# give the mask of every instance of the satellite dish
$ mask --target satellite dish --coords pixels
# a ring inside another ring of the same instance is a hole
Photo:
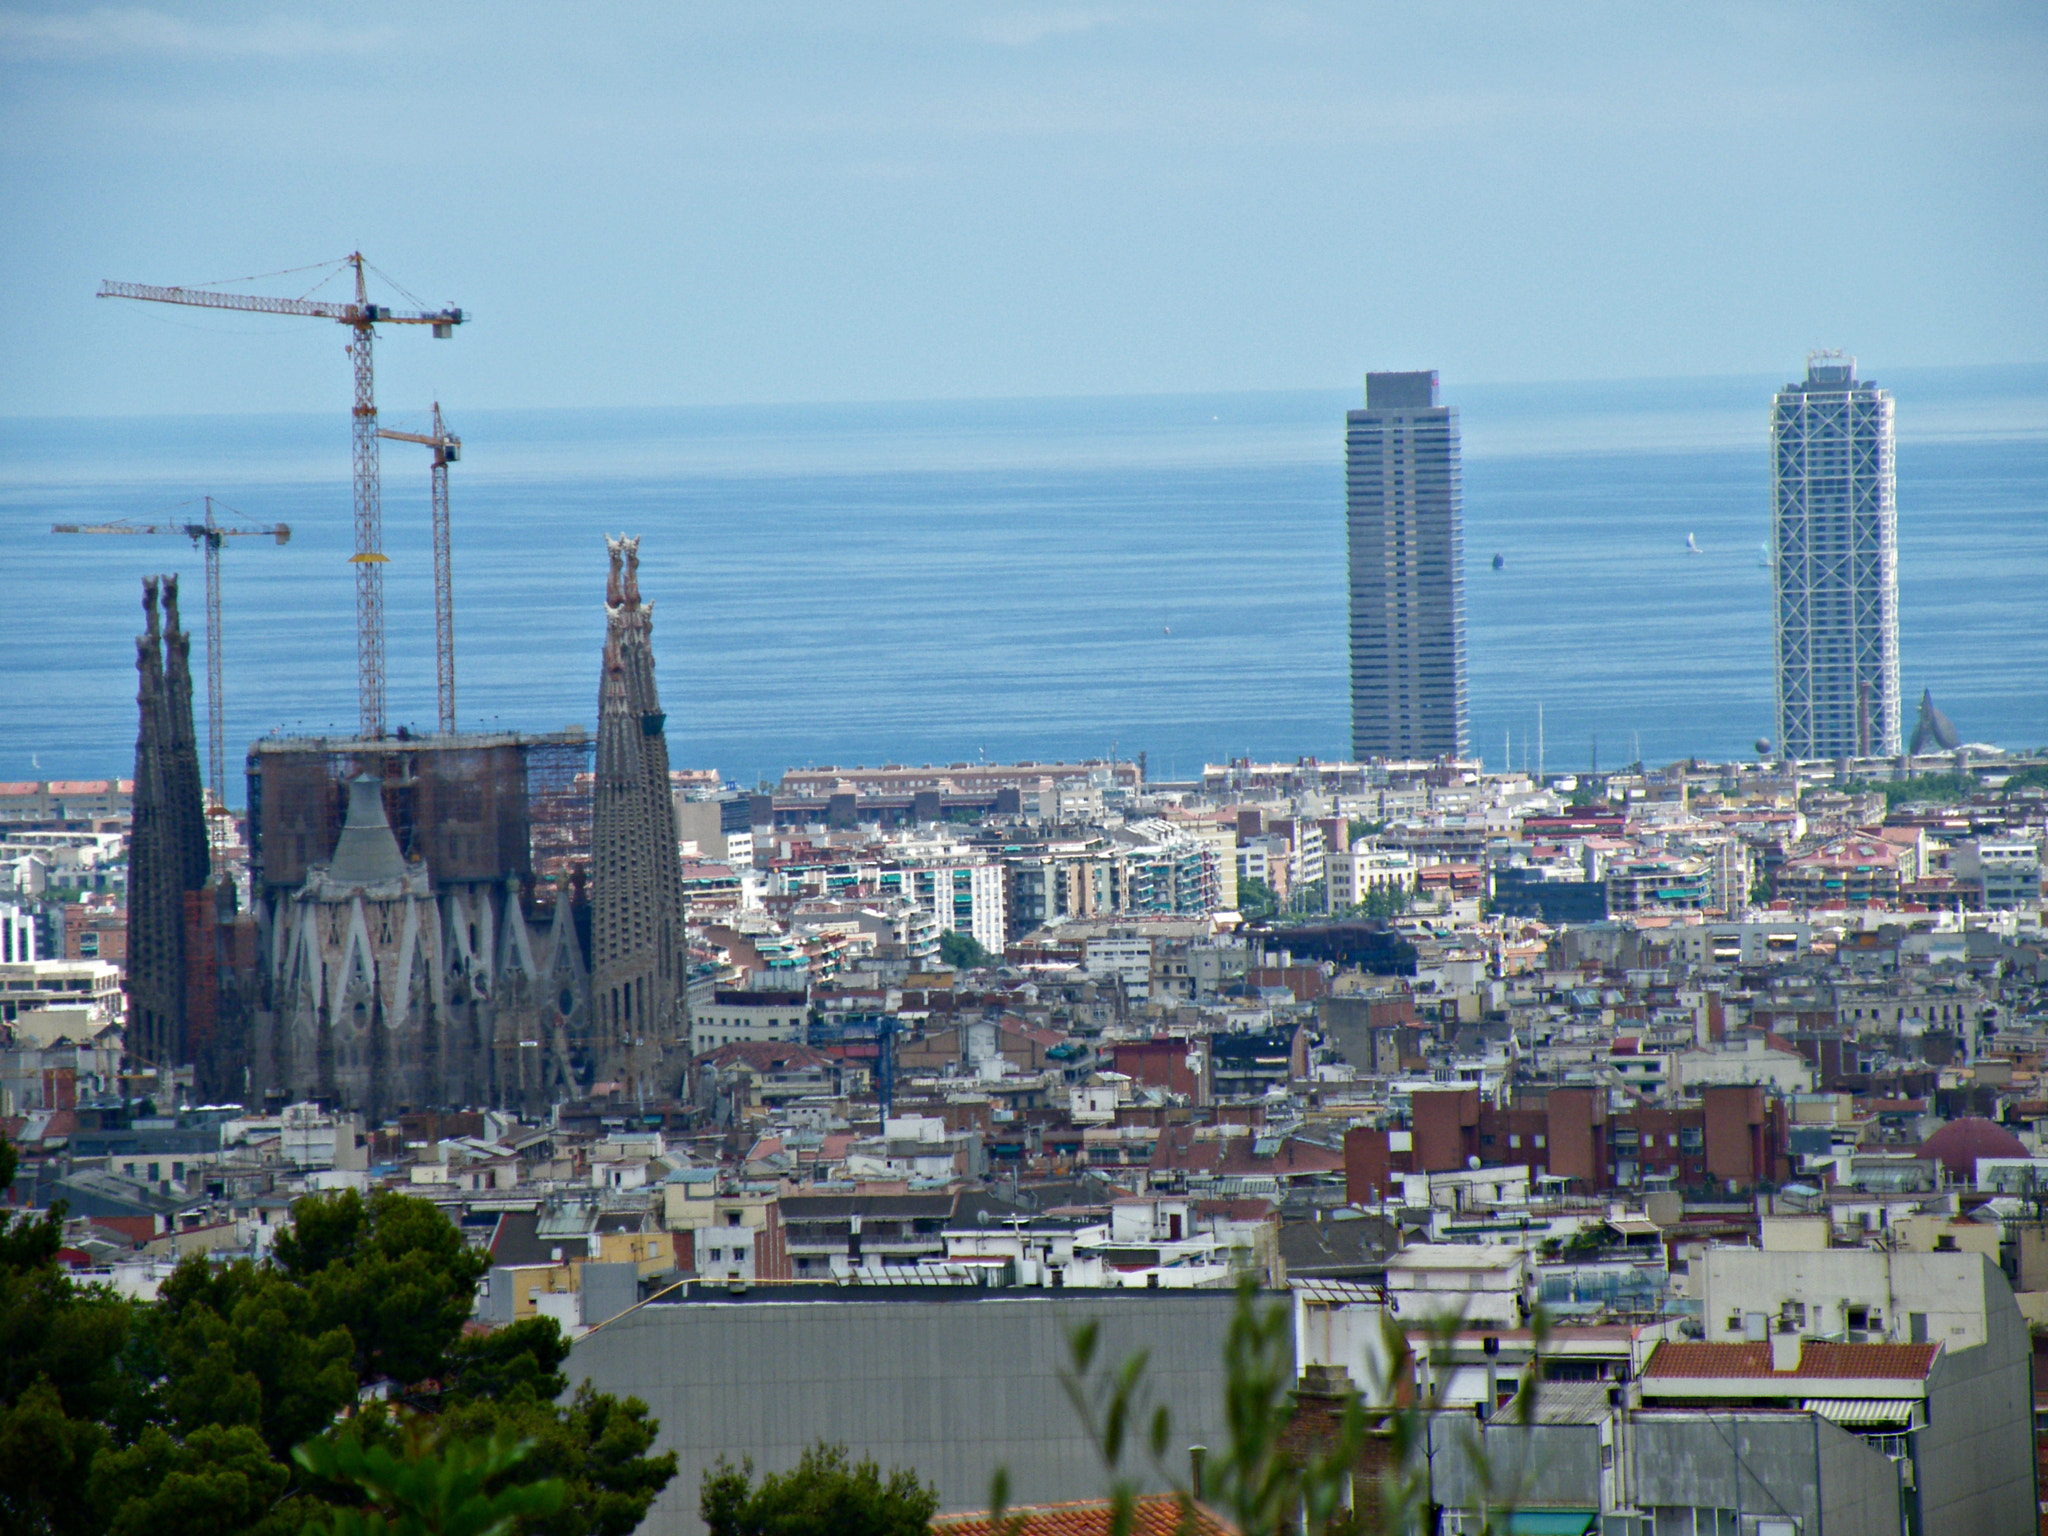
[[[1468,1170],[1477,1171],[1481,1166],[1481,1159],[1476,1155],[1472,1155],[1467,1157],[1467,1166]]]

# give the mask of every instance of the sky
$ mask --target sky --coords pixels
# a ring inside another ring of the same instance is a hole
[[[233,413],[334,408],[347,389],[340,328],[311,320],[216,314],[94,298],[100,279],[190,284],[303,268],[358,249],[408,292],[473,316],[451,341],[387,330],[377,353],[381,400],[543,408],[1350,387],[1369,368],[1439,368],[1448,382],[1794,373],[1809,347],[1844,346],[1866,369],[2048,360],[2048,14],[2042,4],[1198,4],[358,4],[26,5],[0,3],[0,415]],[[299,296],[320,273],[242,284],[243,291]]]

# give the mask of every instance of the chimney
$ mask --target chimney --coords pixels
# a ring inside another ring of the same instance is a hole
[[[1800,1363],[1802,1347],[1802,1338],[1787,1326],[1781,1325],[1780,1330],[1771,1334],[1771,1367],[1774,1373],[1796,1371]]]

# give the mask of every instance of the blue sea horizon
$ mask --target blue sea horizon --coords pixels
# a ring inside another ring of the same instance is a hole
[[[1145,754],[1154,777],[1190,776],[1208,761],[1349,754],[1341,429],[1356,390],[1093,398],[474,412],[443,402],[466,450],[452,477],[459,715],[464,728],[550,730],[594,720],[605,564],[602,533],[639,532],[673,759],[747,783],[816,764]],[[1767,405],[1779,378],[1443,386],[1462,417],[1471,746],[1490,763],[1536,764],[1538,704],[1549,769],[1624,761],[1745,757],[1772,728]],[[267,417],[0,418],[0,513],[13,589],[0,632],[0,779],[106,776],[132,763],[139,574],[178,569],[197,628],[200,561],[186,540],[51,536],[53,521],[183,520],[178,506],[210,492],[254,521],[291,523],[291,545],[234,540],[222,562],[228,758],[262,734],[352,729],[355,699],[348,438],[340,403],[333,412]],[[1910,704],[1928,689],[1968,739],[2024,749],[2048,742],[2048,367],[1869,371],[1898,398],[1902,680]],[[426,453],[390,443],[383,459],[390,722],[427,729],[435,720]]]

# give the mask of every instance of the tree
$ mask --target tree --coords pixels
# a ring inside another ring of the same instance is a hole
[[[1285,906],[1288,916],[1299,916],[1322,912],[1327,904],[1327,885],[1324,880],[1291,887]]]
[[[513,1513],[540,1536],[627,1536],[675,1473],[675,1457],[650,1455],[658,1429],[644,1404],[583,1389],[564,1406],[566,1343],[552,1319],[523,1322],[477,1338],[463,1334],[486,1260],[431,1203],[397,1195],[343,1193],[299,1200],[273,1266],[187,1259],[146,1306],[76,1284],[57,1263],[62,1217],[0,1218],[0,1532],[290,1536],[311,1526],[337,1532],[491,1530]],[[453,1522],[474,1500],[406,1505],[413,1492],[453,1489],[467,1478],[492,1519],[474,1527]],[[361,1387],[390,1377],[408,1390],[401,1401],[358,1408]],[[0,1188],[14,1173],[14,1153],[0,1141]]]
[[[333,1536],[507,1536],[516,1529],[534,1529],[520,1523],[550,1514],[561,1505],[565,1492],[559,1481],[506,1480],[529,1458],[531,1444],[501,1437],[490,1441],[454,1439],[428,1450],[415,1443],[403,1453],[386,1446],[345,1439],[312,1441],[296,1450],[293,1458],[308,1472],[328,1482],[351,1485],[366,1497],[367,1508],[340,1508],[311,1530]]]
[[[845,1447],[821,1443],[806,1450],[796,1468],[784,1474],[766,1474],[755,1488],[751,1459],[736,1468],[723,1458],[703,1475],[700,1491],[700,1513],[711,1536],[924,1536],[938,1505],[937,1490],[906,1469],[894,1469],[885,1480],[872,1458],[851,1465]]]
[[[564,1487],[564,1497],[554,1514],[528,1520],[523,1529],[535,1536],[630,1536],[677,1470],[676,1454],[650,1455],[659,1427],[643,1401],[598,1393],[584,1382],[566,1409],[524,1385],[503,1396],[477,1396],[449,1405],[440,1416],[438,1432],[448,1438],[519,1437],[532,1447],[520,1475],[556,1480]]]
[[[101,1454],[92,1467],[91,1503],[109,1536],[211,1536],[258,1527],[291,1481],[290,1469],[274,1459],[262,1436],[253,1427],[204,1425],[180,1441],[160,1427],[151,1426],[130,1446]]]
[[[197,1257],[179,1265],[161,1289],[159,1303],[140,1320],[160,1372],[151,1394],[164,1424],[188,1436],[207,1426],[246,1426],[256,1431],[279,1459],[323,1428],[356,1399],[359,1385],[350,1331],[323,1316],[308,1290],[275,1271],[242,1260],[217,1268]]]
[[[131,1306],[103,1290],[79,1287],[56,1261],[62,1241],[62,1210],[60,1206],[39,1217],[0,1215],[0,1530],[61,1533],[98,1530],[87,1495],[95,1458],[110,1439],[104,1420],[118,1409],[127,1389],[118,1367],[128,1339]],[[0,1137],[0,1191],[11,1186],[19,1163],[14,1147]]]
[[[408,1385],[436,1375],[471,1313],[476,1284],[489,1269],[488,1253],[468,1246],[457,1228],[431,1202],[378,1189],[366,1199],[352,1189],[334,1195],[302,1199],[293,1206],[293,1227],[278,1238],[273,1255],[279,1272],[306,1290],[318,1329],[346,1328],[352,1342],[355,1373],[364,1382],[389,1378]]]
[[[993,958],[988,950],[970,934],[957,931],[946,931],[940,937],[940,954],[946,964],[961,970],[970,970],[988,966]]]
[[[1254,920],[1272,917],[1278,911],[1279,901],[1272,889],[1266,882],[1257,879],[1245,878],[1237,882],[1238,909],[1245,918]]]
[[[392,1450],[415,1443],[434,1453],[465,1443],[517,1442],[527,1447],[509,1478],[560,1481],[564,1495],[552,1513],[528,1516],[524,1529],[545,1536],[627,1536],[676,1472],[674,1454],[650,1455],[659,1428],[644,1403],[582,1388],[567,1406],[559,1406],[569,1345],[552,1319],[529,1319],[475,1338],[461,1333],[489,1256],[467,1248],[459,1233],[431,1202],[381,1191],[364,1200],[351,1191],[304,1199],[294,1206],[294,1230],[275,1245],[280,1271],[304,1289],[318,1324],[342,1327],[353,1340],[353,1370],[364,1384],[387,1377],[418,1390],[408,1408],[381,1407],[358,1415],[347,1438]]]

